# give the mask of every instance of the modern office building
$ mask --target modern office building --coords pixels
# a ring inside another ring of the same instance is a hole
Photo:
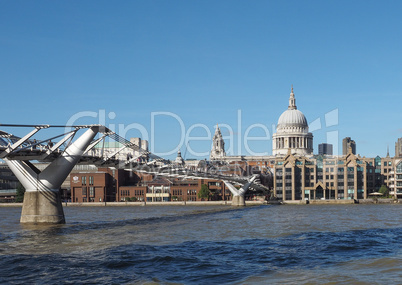
[[[332,144],[324,143],[323,143],[318,145],[318,150],[319,148],[318,153],[320,155],[333,155],[333,146]]]
[[[354,154],[356,154],[356,144],[354,140],[353,140],[349,137],[345,137],[343,140],[342,144],[343,148],[343,155],[347,155],[349,152],[349,148],[351,148],[351,152]]]
[[[391,180],[393,181],[393,163],[391,158],[363,158],[352,153],[350,148],[350,152],[346,156],[332,157],[324,157],[320,155],[311,157],[295,156],[290,153],[284,158],[277,159],[274,171],[274,195],[281,200],[342,199],[367,199],[371,193],[378,192],[382,184],[390,187]]]
[[[400,158],[402,158],[402,138],[398,138],[397,142],[395,144],[395,157]]]
[[[392,163],[392,168],[390,172],[389,173],[388,179],[388,183],[390,191],[390,195],[392,195],[395,197],[402,197],[402,158],[396,157],[395,157]]]

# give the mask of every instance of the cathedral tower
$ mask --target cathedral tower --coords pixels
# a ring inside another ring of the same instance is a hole
[[[223,157],[227,156],[226,155],[224,147],[224,141],[220,130],[217,124],[216,129],[213,139],[212,149],[210,155],[210,160],[218,160]]]

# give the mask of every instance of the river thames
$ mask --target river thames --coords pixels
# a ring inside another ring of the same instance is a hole
[[[64,207],[67,224],[54,226],[24,226],[19,223],[21,208],[0,207],[0,284],[74,284],[78,283],[107,284],[335,284],[339,283],[360,284],[400,284],[402,279],[402,238],[401,205],[307,205],[257,206],[233,209],[229,206],[156,206],[134,207]]]

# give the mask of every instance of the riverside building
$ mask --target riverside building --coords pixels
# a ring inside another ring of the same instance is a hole
[[[328,151],[318,155],[313,154],[313,136],[310,132],[306,117],[296,106],[296,99],[292,86],[288,107],[279,117],[277,131],[273,136],[272,155],[264,156],[226,156],[225,143],[218,124],[213,138],[210,161],[183,160],[180,150],[174,163],[193,170],[206,168],[205,164],[212,163],[223,166],[217,169],[224,175],[249,175],[253,172],[260,172],[265,175],[265,185],[272,189],[272,196],[285,201],[324,199],[364,199],[376,192],[384,185],[388,187],[389,193],[395,197],[402,197],[402,138],[398,139],[395,145],[395,156],[368,158],[356,154],[356,144],[349,136],[343,140],[343,155],[334,156]],[[62,186],[63,201],[81,202],[136,201],[200,201],[197,196],[202,184],[208,185],[213,200],[230,200],[230,192],[221,180],[206,179],[201,180],[157,179],[149,175],[130,172],[121,169],[99,168],[89,165],[77,165]],[[11,191],[16,189],[17,180],[4,164],[1,170],[0,191],[4,198],[10,196]],[[110,144],[104,149],[109,156],[118,155],[121,159],[148,160],[140,151],[132,152],[132,150],[119,151],[121,146]],[[148,142],[132,137],[131,142],[146,151],[148,150]],[[47,165],[36,164],[37,168],[41,169]]]
[[[106,168],[100,168],[96,170],[86,171],[75,171],[70,174],[71,194],[71,201],[76,203],[89,202],[116,202],[128,201],[151,202],[186,201],[202,201],[198,194],[203,184],[207,185],[210,192],[210,200],[231,200],[230,192],[222,181],[214,179],[188,179],[184,180],[159,177],[150,174],[134,173],[122,169]]]
[[[398,140],[395,147],[396,151],[396,157],[392,158],[388,155],[384,158],[379,157],[371,158],[362,157],[356,154],[356,142],[349,137],[343,139],[343,155],[337,156],[332,155],[332,149],[328,149],[329,144],[322,144],[322,152],[318,155],[313,155],[313,136],[309,131],[307,120],[303,113],[297,109],[295,95],[292,87],[289,99],[288,109],[283,112],[279,118],[277,126],[277,132],[273,134],[272,156],[226,156],[221,136],[215,135],[220,133],[218,127],[213,139],[213,148],[211,152],[211,159],[229,162],[241,161],[260,171],[270,172],[273,177],[272,182],[272,195],[278,199],[294,201],[301,200],[328,199],[368,199],[372,193],[378,192],[382,185],[387,186],[394,197],[402,196],[402,138]],[[323,150],[325,145],[327,149]]]

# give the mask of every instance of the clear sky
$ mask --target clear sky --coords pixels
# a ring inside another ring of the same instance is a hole
[[[358,153],[364,156],[386,156],[387,144],[393,156],[395,140],[402,135],[402,85],[402,1],[173,1],[0,1],[0,88],[2,112],[0,123],[75,124],[101,123],[114,127],[124,137],[148,136],[154,151],[166,157],[173,157],[179,147],[186,158],[204,158],[212,146],[207,130],[213,135],[216,123],[221,124],[229,154],[272,153],[272,140],[264,139],[244,144],[244,136],[265,136],[264,125],[271,137],[280,114],[287,108],[290,89],[293,83],[298,108],[307,118],[314,136],[314,151],[318,153],[318,144],[328,141],[340,145],[342,138],[349,136],[356,141]],[[204,140],[186,142],[189,137],[200,137]]]

